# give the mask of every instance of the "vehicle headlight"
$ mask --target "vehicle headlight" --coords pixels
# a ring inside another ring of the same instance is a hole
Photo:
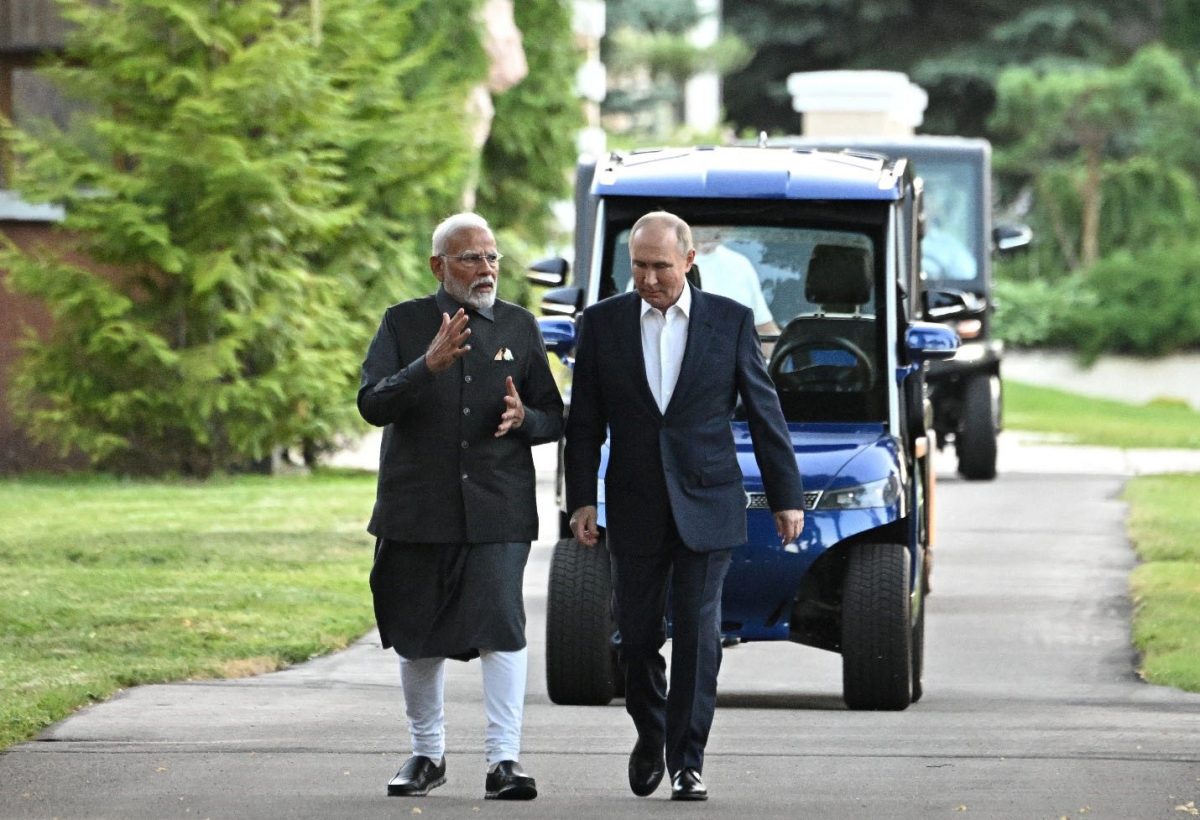
[[[900,499],[901,487],[897,476],[892,475],[885,479],[836,490],[828,490],[824,492],[816,509],[857,509],[893,506]]]

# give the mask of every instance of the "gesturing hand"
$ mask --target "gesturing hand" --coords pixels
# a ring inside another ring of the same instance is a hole
[[[469,318],[461,307],[452,317],[445,313],[442,314],[442,322],[425,355],[425,362],[431,372],[438,373],[448,368],[470,350],[470,345],[465,344],[471,332],[467,326]]]
[[[502,413],[499,427],[494,435],[498,437],[503,436],[513,429],[519,428],[523,423],[525,415],[524,406],[515,387],[512,377],[508,376],[506,380],[506,395],[504,399],[507,409]]]

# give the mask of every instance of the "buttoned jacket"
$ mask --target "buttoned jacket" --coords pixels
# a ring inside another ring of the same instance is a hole
[[[498,299],[491,310],[469,310],[470,351],[444,371],[434,374],[423,357],[445,314],[453,314],[460,306],[441,288],[437,294],[388,307],[363,362],[357,407],[365,420],[383,428],[376,503],[368,529],[374,535],[396,541],[435,543],[475,543],[534,540],[537,536],[536,479],[530,446],[559,439],[563,423],[563,404],[549,367],[544,344],[534,316],[521,307]],[[526,409],[522,426],[498,438],[494,436],[505,408],[506,379],[510,375]]]
[[[746,541],[746,496],[730,423],[740,395],[771,510],[803,509],[803,491],[794,453],[777,396],[763,362],[751,310],[730,299],[693,289],[687,338],[678,381],[664,413],[658,408],[647,381],[641,339],[641,298],[634,292],[608,298],[586,309],[581,317],[566,438],[565,471],[568,510],[597,504],[601,446],[607,437],[611,449],[604,478],[607,544],[615,556],[657,550],[671,521],[688,548],[705,551],[736,547]]]

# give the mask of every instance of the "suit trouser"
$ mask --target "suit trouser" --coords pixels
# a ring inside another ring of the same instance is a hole
[[[506,760],[519,761],[524,699],[527,673],[527,647],[512,652],[481,651],[480,658],[483,681],[485,714],[487,722],[485,737],[485,753],[488,766]],[[436,762],[441,759],[445,752],[444,703],[444,658],[407,659],[400,656],[400,670],[413,754],[428,757]]]
[[[621,634],[620,651],[625,670],[626,710],[633,719],[640,738],[649,743],[665,745],[667,770],[673,775],[684,768],[702,770],[704,752],[715,711],[718,674],[722,657],[720,594],[733,550],[698,552],[686,548],[672,524],[659,552],[647,555],[612,556],[617,623]],[[670,686],[668,690],[665,662],[660,651],[665,642],[668,583],[672,616],[672,653]]]

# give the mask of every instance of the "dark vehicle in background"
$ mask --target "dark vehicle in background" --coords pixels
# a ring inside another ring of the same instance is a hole
[[[1032,232],[1024,225],[992,226],[991,145],[983,139],[925,135],[905,138],[782,138],[769,144],[873,152],[910,160],[914,174],[924,180],[925,222],[921,257],[928,297],[927,318],[948,324],[956,330],[963,344],[951,360],[931,362],[926,377],[939,449],[952,441],[960,474],[970,480],[989,480],[996,476],[997,438],[1003,423],[1002,343],[993,333],[992,257],[1029,245]]]
[[[920,270],[921,187],[904,159],[770,147],[699,147],[637,151],[579,167],[574,283],[545,293],[543,311],[561,317],[539,319],[548,349],[570,365],[575,339],[574,317],[586,306],[631,288],[628,234],[638,216],[663,208],[689,221],[698,253],[699,287],[718,293],[731,285],[770,312],[771,323],[756,321],[805,487],[805,527],[796,543],[779,544],[744,417],[730,418],[747,503],[747,542],[735,549],[722,598],[722,631],[728,641],[792,641],[842,654],[844,700],[852,708],[902,710],[922,696],[925,603],[935,485],[923,375],[931,362],[953,356],[959,341],[950,327],[920,320],[929,309]],[[557,704],[606,704],[622,686],[614,648],[608,555],[602,538],[598,547],[584,547],[571,537],[561,508],[560,537],[551,562],[547,609],[546,666],[548,695]],[[534,265],[529,278],[544,285],[566,283],[568,262],[557,258]],[[597,477],[599,527],[605,523],[605,457]]]

